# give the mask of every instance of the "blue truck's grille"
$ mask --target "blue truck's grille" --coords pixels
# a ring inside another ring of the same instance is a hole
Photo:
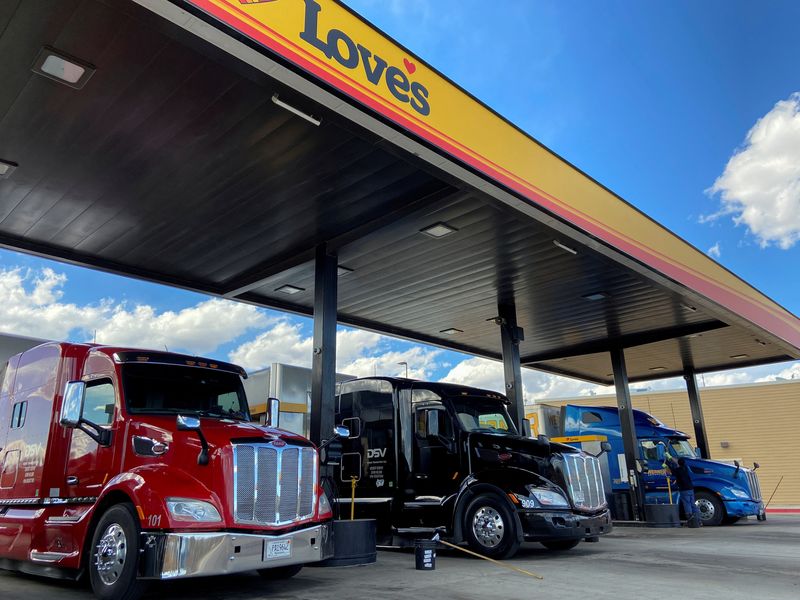
[[[599,509],[606,505],[606,500],[600,464],[597,458],[582,453],[568,453],[562,455],[561,468],[567,484],[567,490],[576,509],[591,511]]]
[[[748,482],[750,488],[751,496],[754,500],[762,500],[762,495],[758,478],[757,474],[752,470],[745,470]]]
[[[301,448],[290,446],[277,447],[266,443],[234,444],[234,474],[233,489],[235,522],[245,524],[273,526],[284,525],[312,517],[316,499],[317,463],[316,450],[312,448]]]

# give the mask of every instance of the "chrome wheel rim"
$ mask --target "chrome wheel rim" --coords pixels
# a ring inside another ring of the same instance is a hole
[[[106,528],[96,547],[95,566],[100,580],[106,585],[112,585],[117,582],[122,574],[127,554],[127,541],[124,531],[118,523],[113,523]]]
[[[492,507],[486,506],[478,509],[475,513],[472,522],[472,530],[475,537],[484,547],[496,547],[503,539],[505,530],[502,516]]]
[[[713,519],[715,515],[715,509],[714,504],[710,501],[706,499],[699,499],[695,501],[700,513],[700,517],[702,521],[707,521]]]

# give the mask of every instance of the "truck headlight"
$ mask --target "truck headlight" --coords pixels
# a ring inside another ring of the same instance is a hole
[[[557,492],[543,488],[538,488],[531,485],[525,487],[529,493],[528,497],[517,495],[521,505],[524,508],[569,508],[569,503],[563,495]]]
[[[204,522],[219,522],[222,520],[218,511],[212,504],[200,500],[181,498],[167,498],[166,503],[169,511],[174,520],[179,521]]]
[[[743,499],[748,499],[750,498],[750,494],[746,491],[734,488],[731,488],[730,491],[735,497]]]

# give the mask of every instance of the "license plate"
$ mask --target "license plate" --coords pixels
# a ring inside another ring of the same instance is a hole
[[[291,557],[291,540],[276,540],[267,542],[263,560],[268,560]]]

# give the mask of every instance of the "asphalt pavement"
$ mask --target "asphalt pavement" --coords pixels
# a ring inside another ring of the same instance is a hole
[[[583,543],[569,552],[553,553],[536,544],[527,545],[507,564],[538,573],[545,578],[540,581],[452,550],[438,552],[436,571],[416,571],[413,551],[380,551],[376,565],[339,568],[306,568],[293,579],[279,582],[264,581],[255,573],[154,584],[146,599],[270,600],[289,599],[336,600],[434,598],[471,599],[551,597],[636,598],[683,600],[726,599],[798,600],[800,596],[800,516],[771,516],[764,524],[749,519],[727,527],[692,529],[619,528],[596,544]],[[91,590],[81,585],[0,571],[0,600],[92,600]]]

